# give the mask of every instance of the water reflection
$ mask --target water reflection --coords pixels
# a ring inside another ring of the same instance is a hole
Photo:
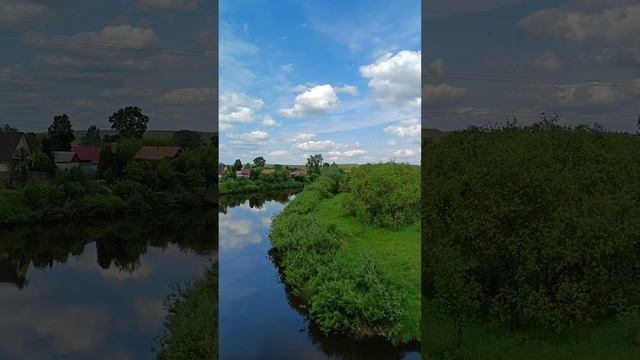
[[[98,223],[76,225],[69,223],[62,225],[5,230],[0,232],[0,344],[0,359],[51,358],[62,357],[72,359],[152,359],[155,339],[161,333],[166,311],[162,302],[171,291],[170,284],[184,282],[202,274],[217,253],[217,211],[199,211],[185,213]]]
[[[280,279],[282,275],[274,264],[278,261],[272,252],[268,236],[272,217],[278,214],[292,197],[292,193],[275,193],[246,197],[221,198],[220,219],[220,308],[220,358],[225,360],[242,359],[420,359],[418,344],[396,347],[380,339],[358,341],[344,336],[326,336],[308,321],[303,304],[287,288]]]

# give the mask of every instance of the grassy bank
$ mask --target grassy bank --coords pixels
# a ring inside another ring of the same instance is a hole
[[[388,211],[388,219],[394,220],[405,219],[405,223],[398,222],[395,226],[374,225],[381,219],[375,207],[355,195],[382,190],[387,192],[400,188],[381,183],[382,175],[394,174],[383,178],[406,183],[407,178],[403,174],[410,173],[415,186],[419,186],[417,170],[396,164],[381,164],[359,167],[351,179],[337,166],[323,168],[322,176],[304,189],[273,221],[270,238],[284,272],[286,282],[308,303],[309,315],[326,334],[346,333],[358,337],[382,337],[394,343],[404,343],[419,339],[419,266],[420,262],[418,212],[415,206],[401,206]],[[406,198],[408,203],[419,205],[419,193],[408,187],[416,197],[412,201]],[[397,204],[392,193],[387,198],[389,204]],[[361,179],[374,180],[363,188]],[[380,199],[379,193],[371,198]]]
[[[176,288],[176,292],[166,301],[169,311],[165,325],[166,332],[159,339],[159,346],[156,350],[156,359],[167,360],[198,359],[207,360],[218,359],[218,314],[217,310],[218,300],[218,283],[217,264],[213,264],[211,268],[207,270],[203,278],[189,285],[185,288]]]
[[[276,181],[267,181],[259,179],[252,180],[248,179],[228,179],[221,182],[219,186],[219,195],[236,194],[242,194],[258,192],[265,192],[283,190],[298,190],[304,188],[304,182],[298,181],[291,179]]]
[[[640,187],[636,184],[640,173],[640,139],[637,135],[608,133],[588,128],[567,128],[548,121],[528,127],[474,128],[444,136],[436,142],[423,142],[423,256],[422,289],[426,304],[423,308],[423,357],[429,359],[628,359],[640,357],[640,289],[637,285],[640,280]]]

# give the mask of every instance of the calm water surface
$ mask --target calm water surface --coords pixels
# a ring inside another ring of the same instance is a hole
[[[265,196],[222,198],[221,203],[219,221],[220,256],[219,263],[219,318],[220,360],[247,359],[421,359],[415,345],[410,348],[398,348],[381,341],[358,342],[345,337],[325,337],[308,321],[295,298],[289,294],[280,279],[280,275],[268,253],[271,247],[268,235],[272,218],[282,210],[292,196],[287,194]]]
[[[217,255],[216,227],[217,211],[202,211],[188,214],[170,214],[155,219],[118,221],[90,225],[70,222],[58,226],[32,227],[0,231],[0,359],[152,359],[157,337],[162,334],[166,310],[162,302],[172,291],[172,284],[181,284],[202,274]]]

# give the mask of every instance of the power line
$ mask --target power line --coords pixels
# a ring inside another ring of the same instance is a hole
[[[523,20],[527,19],[531,16],[524,17],[520,17],[504,15],[497,15],[478,13],[471,13],[451,11],[435,10],[426,10],[426,14],[432,13],[446,15],[476,17],[496,19],[501,19],[515,21],[519,22]],[[637,27],[638,25],[634,23],[633,24],[605,23],[580,22],[578,21],[563,21],[563,23],[567,24],[587,26],[608,27]],[[558,23],[558,20],[534,18],[530,21],[535,22],[539,22]]]
[[[512,112],[502,112],[490,110],[476,110],[478,109],[471,110],[451,109],[447,110],[427,109],[422,109],[422,113],[443,115],[447,115],[469,117],[483,116],[484,117],[491,116],[489,117],[499,116],[507,118],[530,117],[535,117],[539,118],[543,112],[514,111]],[[627,121],[631,120],[636,121],[639,114],[598,115],[591,115],[587,114],[579,115],[571,115],[567,117],[560,115],[560,119],[567,120],[581,120],[584,118],[594,120],[612,120]],[[552,114],[551,112],[547,112],[548,114]]]
[[[183,56],[196,57],[214,57],[215,55],[214,51],[202,50],[194,50],[190,51],[182,50],[177,50],[159,47],[139,46],[124,44],[120,44],[112,42],[108,42],[84,39],[51,34],[24,32],[0,31],[0,36],[5,37],[29,39],[68,43],[79,45],[88,45],[100,48],[120,50],[130,50],[144,52],[158,53]]]
[[[609,80],[579,79],[546,78],[538,77],[531,77],[525,76],[519,77],[511,75],[489,74],[474,73],[434,72],[424,71],[422,75],[430,75],[434,78],[441,78],[495,82],[525,83],[530,84],[555,85],[578,85],[601,86],[612,86],[636,88],[637,85]]]

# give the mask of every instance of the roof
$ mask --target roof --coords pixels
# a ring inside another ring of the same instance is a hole
[[[54,151],[52,152],[53,158],[55,163],[67,163],[78,162],[79,160],[77,154],[73,151]]]
[[[143,146],[137,153],[135,156],[136,159],[149,160],[160,160],[168,158],[173,159],[180,155],[182,151],[182,147],[172,146]]]
[[[74,150],[78,157],[79,161],[84,162],[91,162],[92,165],[96,165],[99,163],[100,159],[101,148],[97,146],[75,146]]]
[[[275,173],[275,169],[263,169],[262,174],[271,174]]]
[[[251,169],[242,169],[241,172],[242,175],[249,175],[251,174],[253,170]]]
[[[17,146],[24,135],[22,133],[10,132],[0,132],[0,161],[10,161],[14,158]]]

